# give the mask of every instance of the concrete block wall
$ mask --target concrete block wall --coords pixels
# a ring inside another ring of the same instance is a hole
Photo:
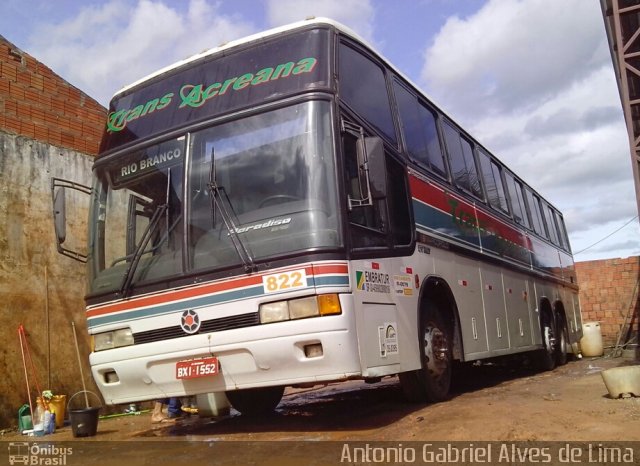
[[[631,319],[631,335],[637,335],[638,325],[638,314],[640,310],[639,294],[640,264],[640,257],[634,257],[580,262],[576,262],[576,272],[580,289],[580,299],[583,322],[595,321],[600,322],[601,330],[605,347],[615,345],[627,314]],[[623,335],[623,344],[629,336]]]
[[[98,393],[91,376],[88,361],[90,346],[84,313],[85,265],[57,253],[53,226],[50,184],[52,177],[59,177],[86,184],[90,183],[92,163],[98,148],[107,113],[101,105],[54,73],[47,67],[0,36],[0,343],[0,429],[17,426],[17,409],[28,400],[18,330],[19,324],[24,326],[35,371],[29,370],[32,396],[37,396],[34,372],[41,390],[50,389],[57,393],[70,396],[83,388],[71,324],[76,324],[85,382],[89,390]],[[79,237],[86,244],[88,198],[68,206],[68,237]]]

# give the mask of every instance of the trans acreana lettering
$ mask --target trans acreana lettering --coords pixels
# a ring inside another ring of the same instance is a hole
[[[181,101],[178,108],[190,107],[195,108],[202,106],[210,99],[223,95],[230,91],[239,91],[250,86],[255,86],[291,76],[312,72],[316,67],[317,59],[313,57],[307,57],[294,62],[292,61],[265,68],[253,73],[248,72],[241,75],[207,85],[203,84],[184,84],[180,90]],[[123,109],[109,113],[107,121],[107,131],[112,132],[118,132],[123,130],[129,122],[136,120],[157,111],[167,108],[173,100],[175,94],[171,92],[129,109]]]

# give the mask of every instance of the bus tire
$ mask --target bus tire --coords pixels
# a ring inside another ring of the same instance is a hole
[[[267,415],[273,412],[281,400],[284,393],[284,387],[280,386],[278,387],[265,387],[227,391],[226,396],[232,407],[244,415],[250,416],[263,415]]]
[[[424,312],[420,320],[420,351],[422,368],[416,371],[401,373],[399,376],[404,396],[410,401],[418,401],[439,402],[448,399],[449,391],[451,384],[453,360],[452,355],[452,344],[451,329],[441,311],[432,302],[426,301],[424,308]]]
[[[425,392],[424,383],[421,379],[421,369],[416,371],[409,371],[398,374],[403,396],[408,401],[418,403],[427,401]]]
[[[557,338],[557,344],[556,365],[558,366],[565,365],[568,361],[568,350],[569,342],[568,331],[566,321],[563,316],[559,314],[556,320]]]
[[[556,365],[557,350],[556,333],[556,326],[553,318],[550,312],[542,311],[541,316],[541,333],[543,349],[536,351],[536,365],[540,370],[547,371],[553,370]]]

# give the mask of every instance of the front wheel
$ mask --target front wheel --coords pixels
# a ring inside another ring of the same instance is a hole
[[[400,374],[400,380],[403,392],[406,398],[411,401],[422,401],[439,402],[448,399],[452,376],[452,367],[453,363],[451,330],[440,310],[431,303],[428,303],[420,323],[421,350],[422,368],[418,370]]]
[[[226,395],[233,408],[240,412],[241,414],[250,416],[265,415],[272,413],[280,402],[284,393],[284,387],[263,387],[257,388],[239,390],[227,391]]]

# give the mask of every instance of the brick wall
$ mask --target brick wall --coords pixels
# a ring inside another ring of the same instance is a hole
[[[0,129],[53,145],[95,155],[98,151],[100,140],[108,111],[97,102],[57,75],[50,69],[0,36]]]
[[[600,323],[605,346],[611,346],[616,344],[620,330],[624,323],[627,313],[632,319],[632,334],[637,335],[638,321],[638,316],[640,309],[638,282],[640,275],[640,257],[630,257],[623,259],[614,259],[580,262],[576,263],[576,270],[580,291],[580,299],[583,322],[596,321]],[[623,343],[630,337],[623,334]]]

